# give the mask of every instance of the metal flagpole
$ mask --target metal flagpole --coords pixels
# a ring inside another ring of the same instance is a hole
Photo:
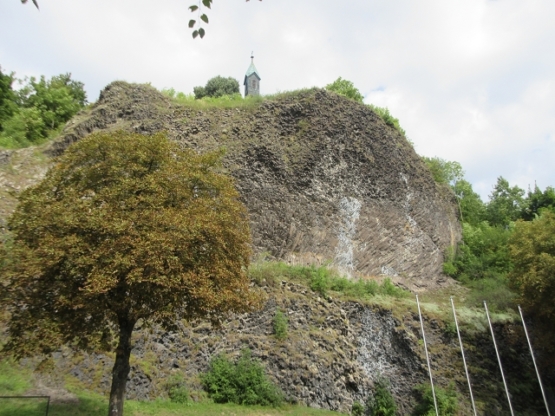
[[[477,416],[477,413],[473,396],[472,389],[465,357],[464,352],[463,345],[459,329],[453,298],[450,297],[454,319],[460,346],[463,362],[466,376],[468,384],[470,395],[474,416]]]
[[[492,337],[494,346],[496,353],[502,378],[504,385],[509,405],[510,411],[512,416],[514,416],[514,413],[511,402],[509,392],[505,378],[500,357],[496,343],[496,342],[492,325],[486,301],[483,302],[484,305],[488,321]]]
[[[539,371],[536,363],[531,343],[526,326],[523,315],[520,305],[518,305],[518,308],[526,337],[529,347],[532,359],[537,376],[544,402],[547,412],[548,416],[551,416],[547,400],[545,394]]]
[[[432,376],[431,368],[430,363],[427,347],[424,330],[422,316],[419,302],[418,295],[416,295],[416,299],[418,310],[420,320],[421,328],[425,350],[425,352],[429,374],[432,392],[433,397],[436,416],[439,416],[438,409],[435,392]]]

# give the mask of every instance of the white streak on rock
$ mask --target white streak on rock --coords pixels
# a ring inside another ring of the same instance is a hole
[[[359,218],[362,204],[358,199],[350,197],[342,197],[339,206],[340,222],[338,236],[338,244],[336,250],[335,264],[341,272],[350,277],[355,268],[354,259],[354,247],[353,240],[356,234],[356,224]]]

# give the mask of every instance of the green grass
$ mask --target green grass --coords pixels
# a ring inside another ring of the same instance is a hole
[[[349,279],[341,276],[335,271],[324,266],[289,265],[283,262],[263,261],[254,262],[249,269],[249,275],[257,284],[273,286],[282,280],[290,281],[302,284],[324,297],[330,296],[331,292],[335,295],[344,297],[350,300],[367,300],[371,297],[380,296],[399,298],[409,297],[409,292],[395,286],[389,279],[385,279],[381,284],[372,279]]]
[[[10,359],[0,361],[0,396],[9,396],[20,395],[30,388],[30,371],[21,368]]]
[[[181,92],[177,92],[171,88],[169,89],[163,89],[161,92],[172,99],[176,103],[192,108],[201,110],[215,108],[251,108],[258,107],[263,100],[262,97],[250,97],[243,98],[240,94],[226,95],[219,97],[205,97],[201,99],[195,99],[194,94],[186,94]]]
[[[308,408],[303,406],[286,404],[275,408],[264,406],[250,406],[231,404],[217,404],[208,399],[196,402],[190,400],[185,403],[177,403],[167,399],[159,399],[152,401],[143,401],[127,400],[124,405],[126,416],[145,416],[149,415],[164,416],[195,415],[215,415],[256,416],[289,415],[293,416],[308,415],[328,415],[339,414],[336,412]],[[50,404],[48,416],[106,416],[108,407],[108,398],[100,394],[84,390],[71,383],[67,387],[77,395],[78,403],[66,403]],[[17,396],[24,395],[32,386],[32,373],[30,369],[16,363],[10,359],[5,359],[0,362],[0,396]],[[43,399],[0,399],[0,416],[41,416],[45,415],[47,401]]]
[[[294,91],[280,92],[275,94],[260,96],[254,96],[243,97],[239,94],[220,96],[222,97],[205,97],[201,99],[195,99],[194,94],[186,94],[182,92],[177,92],[172,88],[167,89],[162,89],[161,93],[172,99],[175,103],[183,105],[187,107],[202,110],[214,108],[237,108],[250,109],[259,107],[265,101],[273,101],[293,97],[297,97],[305,93],[315,92],[316,88],[299,89]]]
[[[0,416],[43,416],[46,414],[46,410],[48,403],[46,398],[30,398],[26,399],[20,398],[0,398]],[[52,413],[48,412],[50,416]]]
[[[288,415],[292,416],[309,415],[337,415],[337,412],[314,409],[296,405],[286,405],[276,408],[271,408],[260,406],[244,406],[232,404],[217,404],[210,402],[195,403],[191,402],[185,404],[175,403],[168,400],[141,401],[127,400],[124,405],[124,412],[126,416],[189,416],[193,415],[222,416],[230,415],[241,416],[265,416],[278,415],[283,416]],[[51,404],[48,415],[53,416],[105,416],[108,408],[108,402],[107,398],[97,394],[86,392],[81,392],[77,394],[79,400],[78,404]],[[16,401],[4,398],[5,402],[0,402],[0,416],[41,416],[45,414],[46,401],[38,402],[37,400]]]

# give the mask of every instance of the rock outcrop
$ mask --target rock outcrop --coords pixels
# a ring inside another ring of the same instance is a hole
[[[407,140],[394,129],[386,125],[370,108],[324,90],[317,89],[285,94],[276,98],[248,101],[240,108],[212,108],[176,103],[149,86],[115,82],[106,87],[95,105],[72,120],[49,151],[58,155],[71,143],[92,132],[103,130],[125,129],[145,134],[165,130],[171,138],[202,152],[226,147],[225,168],[233,177],[249,212],[255,252],[270,252],[276,258],[298,263],[329,264],[349,276],[388,276],[414,290],[418,290],[442,281],[441,275],[444,251],[460,239],[460,228],[456,214],[456,204],[448,190],[438,187],[428,170]]]

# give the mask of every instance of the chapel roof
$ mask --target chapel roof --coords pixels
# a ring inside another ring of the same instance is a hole
[[[245,79],[246,78],[255,73],[259,80],[261,79],[260,75],[255,66],[253,60],[254,60],[254,56],[251,56],[251,63],[245,75]]]

